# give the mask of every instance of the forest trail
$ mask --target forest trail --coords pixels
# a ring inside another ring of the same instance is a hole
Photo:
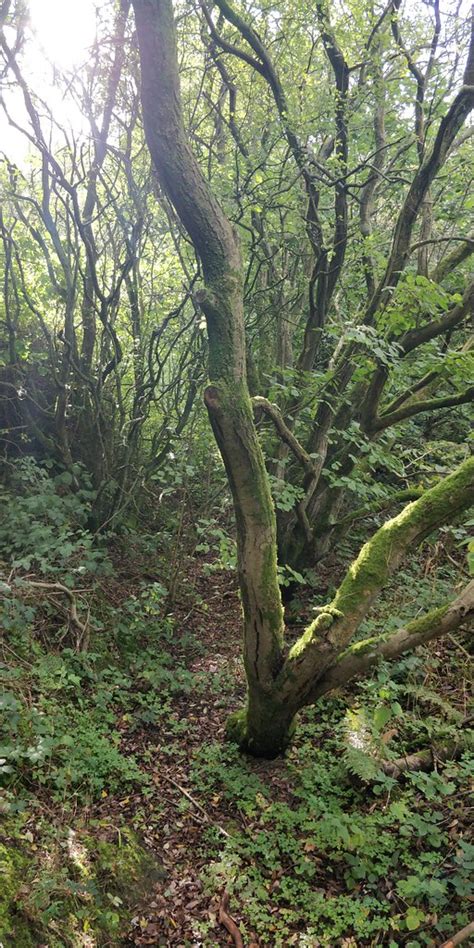
[[[121,751],[134,755],[152,779],[153,790],[145,796],[134,794],[123,801],[114,801],[112,808],[105,801],[100,815],[112,817],[118,802],[121,822],[128,817],[132,823],[137,809],[145,816],[141,837],[157,859],[159,877],[138,905],[127,945],[196,945],[196,922],[201,921],[213,924],[213,939],[216,946],[234,944],[233,940],[218,921],[221,892],[210,895],[204,891],[200,876],[205,861],[203,836],[211,831],[224,835],[233,818],[222,798],[217,795],[202,800],[190,781],[189,767],[193,756],[198,749],[223,739],[226,718],[246,692],[240,656],[241,614],[235,578],[232,574],[203,575],[200,563],[193,576],[187,579],[193,583],[197,604],[189,611],[189,601],[178,603],[174,611],[177,651],[181,640],[188,635],[200,637],[200,655],[188,657],[189,671],[200,678],[201,688],[175,699],[171,718],[163,721],[162,727],[151,726],[138,732],[125,721],[118,722],[122,737]],[[219,692],[215,681],[223,677],[236,683],[234,694],[228,687]],[[175,736],[169,725],[180,723],[179,747],[169,750]],[[253,761],[252,768],[278,770],[278,762],[261,764]],[[232,905],[233,914],[238,918],[238,906]]]

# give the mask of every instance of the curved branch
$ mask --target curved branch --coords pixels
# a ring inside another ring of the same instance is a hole
[[[471,36],[467,62],[462,85],[446,114],[440,122],[431,151],[420,166],[413,179],[398,217],[395,229],[390,255],[384,275],[369,304],[365,317],[365,322],[371,322],[381,303],[390,297],[398,283],[409,256],[412,231],[425,198],[433,182],[444,164],[456,137],[474,106],[474,16],[472,16]]]
[[[425,491],[421,488],[408,488],[403,490],[397,491],[389,496],[357,508],[332,525],[336,529],[340,528],[356,521],[386,510],[390,506],[404,502],[408,502],[419,499]]]
[[[295,162],[303,177],[309,200],[307,231],[316,254],[324,251],[323,233],[318,213],[319,193],[308,166],[308,150],[300,139],[290,120],[287,99],[277,71],[267,50],[257,33],[231,5],[227,0],[215,0],[218,8],[227,21],[235,27],[257,56],[258,60],[227,44],[227,50],[247,62],[265,78],[270,87],[288,144]],[[214,40],[219,42],[222,48],[224,42],[212,24],[211,34]]]
[[[290,448],[294,455],[301,464],[307,473],[314,475],[317,474],[313,461],[288,427],[285,422],[278,407],[267,399],[260,396],[256,396],[252,398],[254,409],[260,409],[265,412],[272,421],[282,441]]]
[[[425,492],[421,498],[405,507],[396,517],[384,524],[364,546],[356,560],[350,567],[334,598],[333,606],[343,614],[331,639],[340,647],[344,647],[357,628],[388,579],[401,562],[408,549],[419,543],[435,529],[447,522],[474,503],[474,457],[470,457],[450,475]]]
[[[346,647],[375,600],[395,569],[399,566],[408,550],[418,544],[436,528],[441,526],[474,503],[474,456],[466,460],[456,471],[425,492],[421,498],[405,507],[398,515],[384,524],[362,548],[357,558],[350,566],[331,603],[323,608],[292,648],[279,677],[280,686],[289,701],[300,707],[308,702],[312,693],[330,665],[334,664],[340,651]]]
[[[336,662],[327,669],[324,675],[317,683],[311,695],[311,699],[315,700],[328,692],[344,685],[355,677],[361,677],[367,674],[377,662],[383,660],[387,661],[397,658],[404,653],[443,635],[467,623],[471,626],[474,619],[474,579],[463,590],[457,598],[417,619],[413,620],[393,634],[372,637],[353,644],[341,654]]]
[[[468,403],[474,402],[474,385],[458,395],[422,400],[398,409],[378,417],[371,424],[369,429],[370,433],[378,432],[416,415],[430,411],[434,411],[445,408],[449,408]]]
[[[464,238],[452,238],[461,243],[439,261],[431,275],[431,279],[437,283],[441,283],[443,279],[472,254],[474,253],[474,235]]]
[[[434,320],[419,328],[407,331],[397,342],[404,356],[426,342],[455,328],[462,323],[464,319],[474,307],[474,280],[468,286],[464,294],[461,302],[456,305],[445,315]]]
[[[262,63],[254,58],[238,47],[225,40],[217,30],[215,26],[209,11],[205,3],[201,0],[201,6],[212,38],[215,44],[219,46],[223,51],[235,56],[250,66],[266,78],[266,73],[265,68]]]

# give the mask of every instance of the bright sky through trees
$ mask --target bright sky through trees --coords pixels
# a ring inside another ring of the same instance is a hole
[[[26,75],[31,86],[53,105],[56,121],[74,128],[76,132],[80,131],[82,122],[79,110],[75,110],[70,100],[65,104],[61,94],[57,91],[54,73],[55,67],[65,72],[78,67],[87,56],[87,50],[94,41],[96,32],[96,0],[82,0],[78,5],[70,0],[28,0],[30,27],[28,41],[23,54]],[[0,137],[3,151],[16,161],[22,163],[30,149],[28,139],[10,125],[2,108],[0,112]],[[16,120],[27,126],[20,117],[23,113],[19,91],[9,89],[6,93],[2,90],[10,114],[14,111]]]
[[[44,51],[49,59],[61,68],[66,69],[79,63],[86,49],[94,41],[96,16],[95,17],[96,3],[92,0],[83,0],[79,3],[75,3],[71,0],[29,0],[31,27],[37,38],[38,44]]]
[[[97,18],[101,11],[97,0],[80,0],[79,4],[72,0],[26,0],[29,11],[29,39],[23,53],[24,70],[31,87],[43,94],[51,105],[54,97],[54,114],[58,123],[75,129],[76,134],[81,131],[82,123],[79,110],[75,110],[70,99],[66,106],[56,90],[55,67],[66,73],[80,66],[87,58],[87,50],[94,42],[96,35]],[[29,150],[28,139],[10,126],[4,112],[0,109],[0,139],[2,143],[2,150],[17,162],[23,163]],[[20,98],[11,89],[5,97],[11,113],[14,101],[17,120],[22,111]],[[404,9],[408,10],[417,4],[418,0],[406,0]],[[461,0],[461,10],[467,14],[470,0]]]

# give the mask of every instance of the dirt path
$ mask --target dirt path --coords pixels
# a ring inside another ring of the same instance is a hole
[[[126,944],[134,945],[198,946],[204,943],[196,933],[199,922],[213,925],[211,943],[217,946],[235,943],[218,920],[221,893],[205,894],[199,875],[206,860],[205,836],[211,828],[224,837],[227,832],[225,825],[232,817],[222,800],[206,798],[205,804],[192,785],[189,772],[193,755],[204,746],[223,739],[226,718],[242,699],[245,691],[240,657],[240,608],[234,577],[219,575],[204,576],[199,568],[192,578],[195,596],[199,604],[191,609],[179,601],[175,610],[176,636],[176,651],[180,652],[180,641],[191,635],[197,637],[201,645],[200,654],[192,657],[187,666],[200,680],[199,692],[192,691],[174,698],[171,720],[165,719],[161,725],[136,731],[125,722],[119,722],[122,737],[122,751],[133,753],[151,777],[153,790],[148,796],[136,794],[114,804],[119,809],[120,821],[136,822],[137,813],[141,814],[139,832],[147,846],[152,850],[163,873],[140,904]],[[178,743],[179,753],[170,752],[170,743]],[[220,690],[218,682],[225,676],[227,688]],[[104,803],[103,815],[110,815],[110,803]],[[184,722],[183,733],[177,737],[176,728]],[[234,679],[234,690],[229,692],[230,679]]]

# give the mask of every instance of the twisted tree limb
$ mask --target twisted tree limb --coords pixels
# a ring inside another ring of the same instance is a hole
[[[88,649],[90,631],[88,618],[84,623],[79,618],[77,608],[77,601],[75,591],[70,589],[62,583],[58,582],[51,583],[26,579],[21,581],[31,587],[41,589],[50,592],[57,592],[62,594],[68,599],[69,605],[68,614],[70,625],[75,631],[76,645],[78,651],[84,651]]]
[[[329,668],[339,664],[341,651],[345,649],[380,592],[409,549],[416,545],[436,528],[449,521],[461,511],[469,508],[474,502],[474,457],[467,459],[456,471],[425,492],[419,499],[408,505],[395,517],[384,524],[362,548],[359,555],[349,568],[331,603],[324,607],[292,648],[277,680],[279,689],[296,708],[312,702],[319,695],[318,686],[329,673]],[[390,640],[389,650],[393,647],[396,655],[423,642],[427,624],[422,621],[421,626],[413,628],[404,637],[403,630]],[[355,645],[355,674],[364,657],[358,653]],[[458,617],[466,614],[466,604],[457,601]],[[354,652],[350,652],[344,671],[351,678],[350,665]],[[443,619],[446,609],[439,615],[430,617],[430,621]],[[468,597],[472,597],[474,585],[470,583]],[[459,625],[457,620],[446,632]],[[377,645],[371,642],[371,646],[377,651]],[[383,657],[383,649],[376,657]],[[473,605],[469,603],[469,613]]]
[[[301,464],[306,472],[316,476],[317,473],[312,459],[288,427],[285,422],[278,406],[272,403],[267,399],[261,396],[256,396],[252,398],[254,409],[261,409],[272,421],[278,434],[283,442],[289,447],[296,458]]]
[[[355,677],[362,677],[368,673],[375,664],[382,660],[391,660],[398,657],[404,653],[441,636],[463,625],[474,627],[474,579],[462,591],[454,600],[410,622],[403,628],[394,633],[380,636],[375,636],[355,643],[341,653],[336,662],[329,667],[311,692],[311,699],[315,700],[327,692],[344,685]]]

